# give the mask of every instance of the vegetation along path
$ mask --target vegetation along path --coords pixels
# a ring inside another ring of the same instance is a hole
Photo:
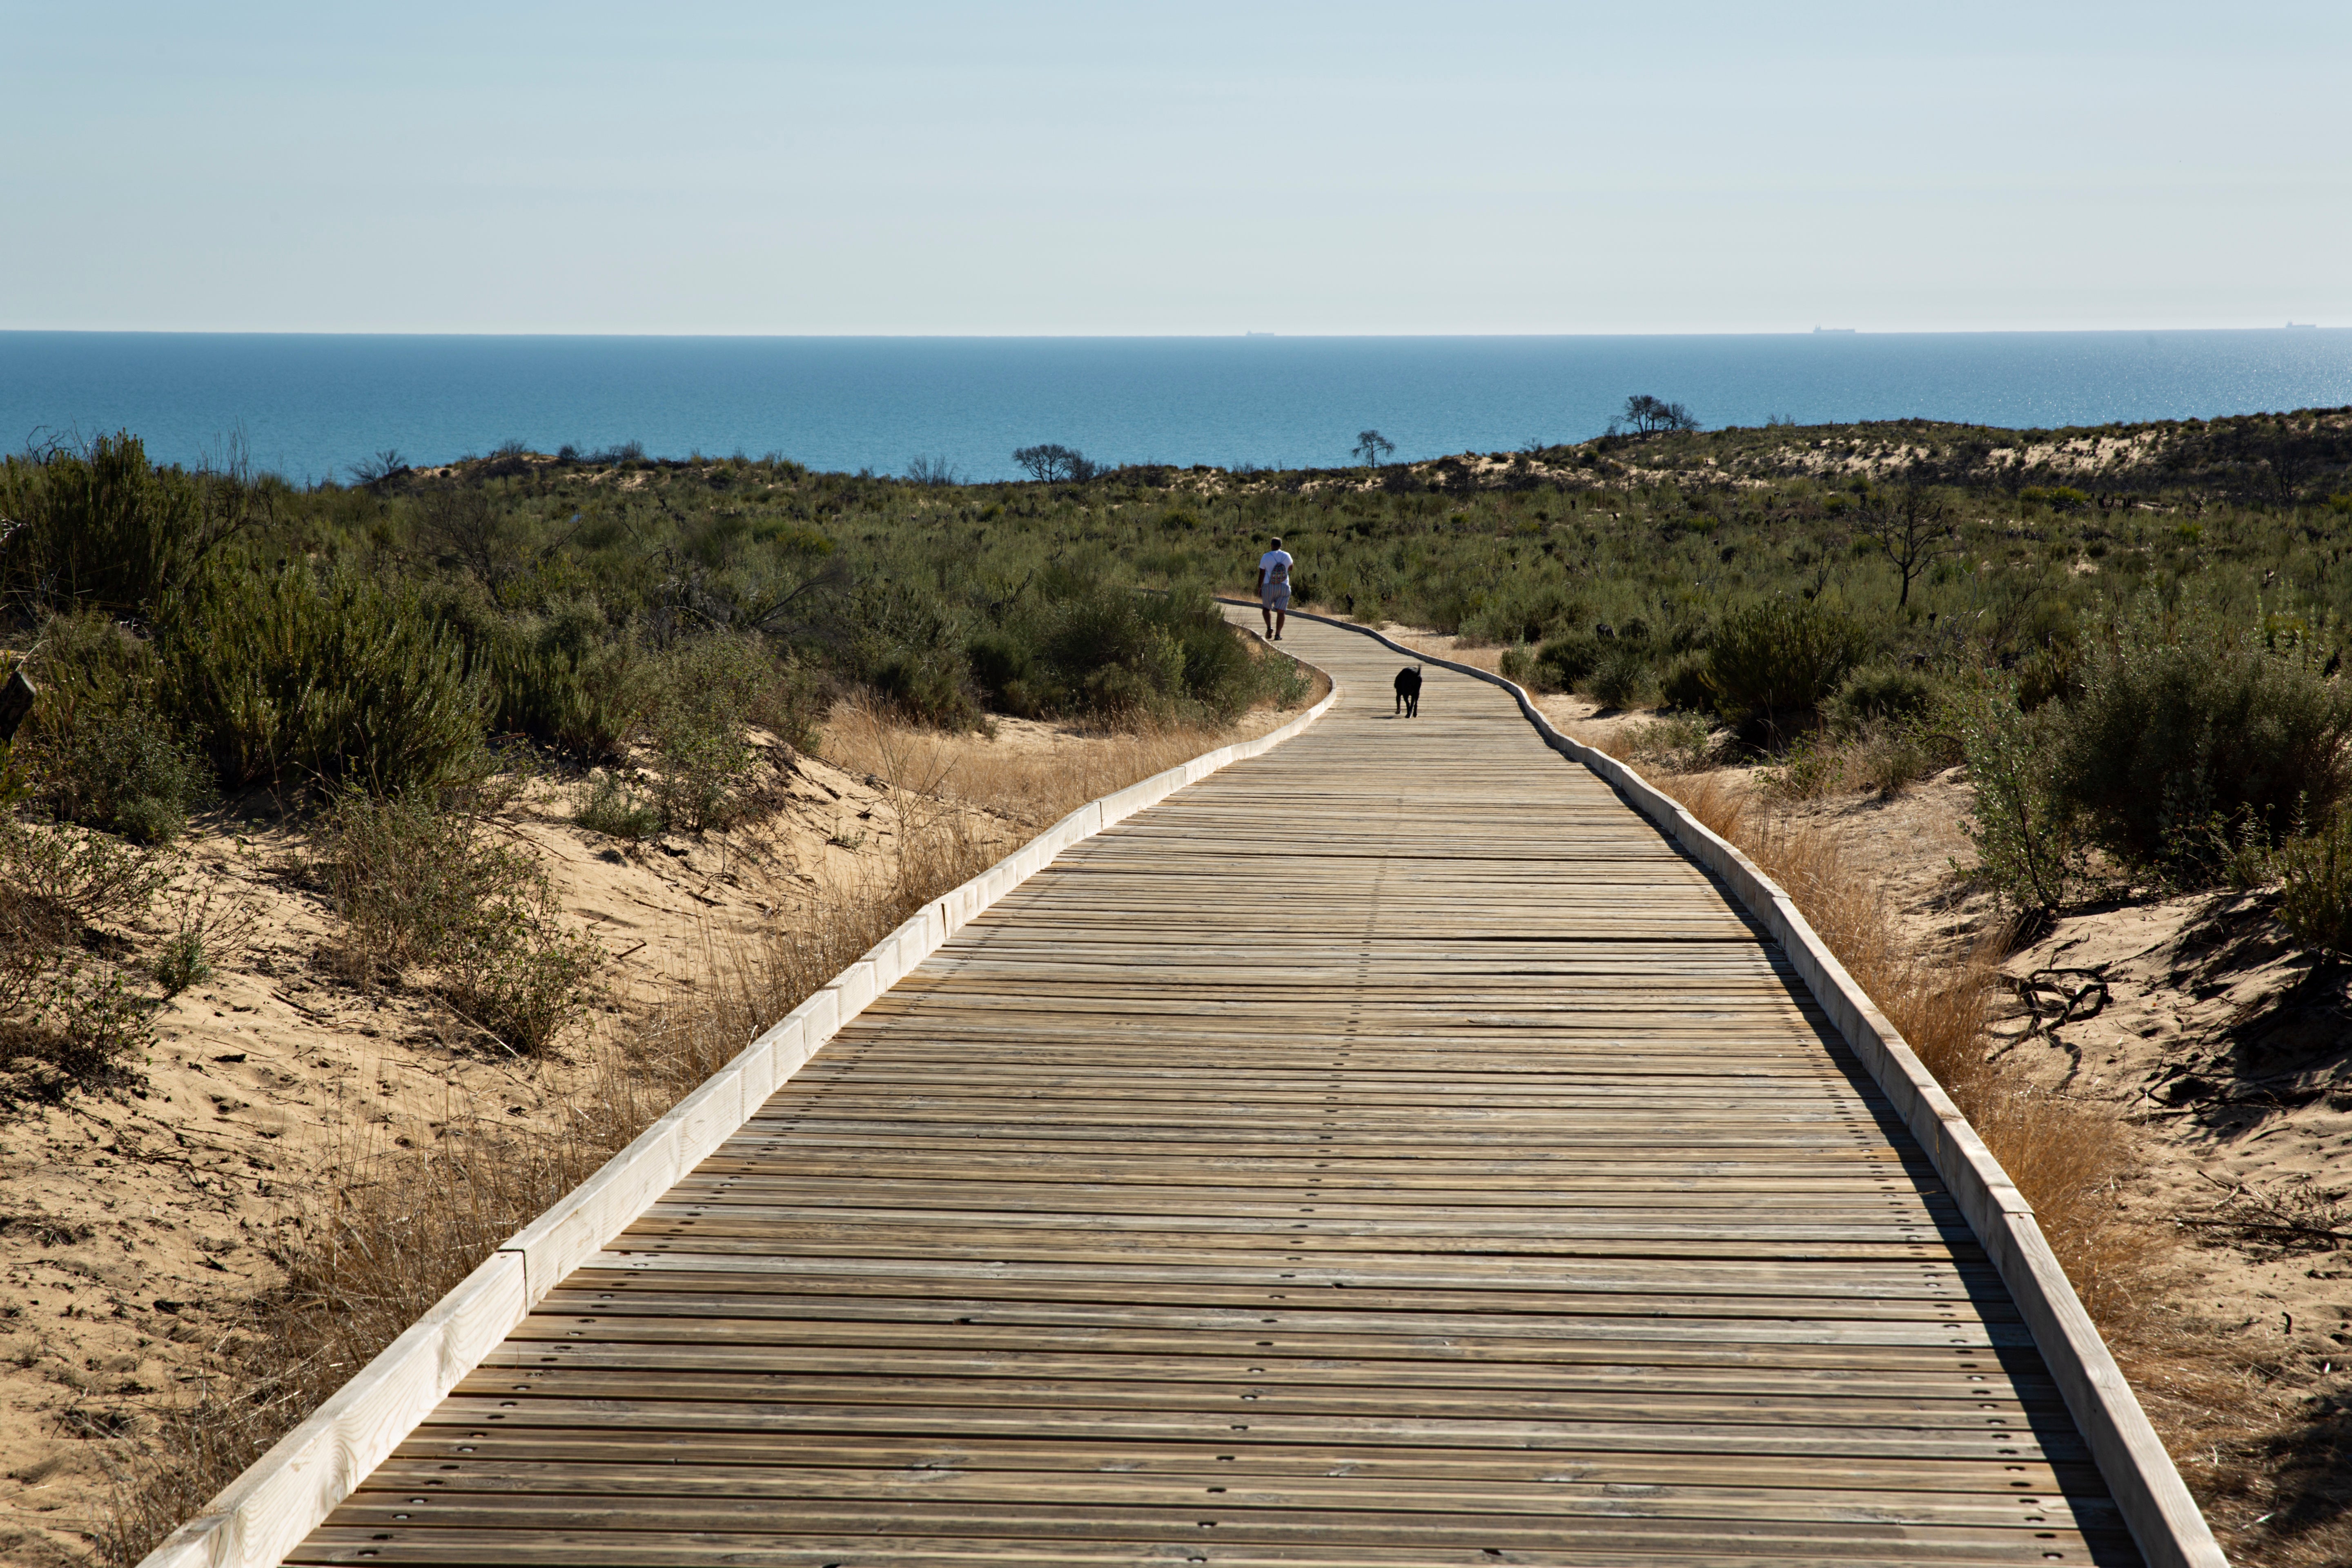
[[[553,1293],[292,1556],[299,1563],[916,1565],[1176,1563],[1308,1565],[2126,1563],[2137,1554],[2017,1311],[1925,1157],[1758,926],[1600,781],[1549,753],[1500,690],[1433,668],[1418,721],[1390,717],[1394,656],[1356,635],[1296,621],[1285,645],[1335,673],[1345,696],[1318,726],[1079,845],[958,934],[838,1036],[720,1150]]]

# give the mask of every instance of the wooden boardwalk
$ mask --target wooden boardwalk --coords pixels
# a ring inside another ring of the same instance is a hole
[[[2126,1563],[2139,1560],[2013,1306],[1920,1152],[1758,930],[1706,877],[1598,781],[1544,749],[1501,691],[1433,668],[1419,721],[1388,716],[1392,655],[1347,633],[1296,623],[1286,645],[1337,673],[1349,694],[1314,730],[1081,844],[954,937],[836,1037],[716,1155],[550,1297],[289,1560],[295,1563],[894,1568],[1200,1563],[1242,1568]]]

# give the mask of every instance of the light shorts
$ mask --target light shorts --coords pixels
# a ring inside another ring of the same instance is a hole
[[[1263,606],[1269,611],[1286,611],[1290,596],[1290,588],[1286,585],[1266,589],[1262,597]]]

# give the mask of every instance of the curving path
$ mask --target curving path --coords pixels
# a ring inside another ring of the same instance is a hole
[[[545,1302],[289,1560],[295,1563],[897,1568],[1188,1563],[1321,1568],[1451,1565],[2100,1563],[2139,1561],[2015,1310],[1919,1151],[1757,927],[1607,786],[1545,749],[1501,691],[1433,668],[1418,721],[1389,717],[1392,655],[1350,634],[1297,622],[1285,645],[1337,674],[1345,696],[1316,728],[1076,847],[957,935],[845,1029],[724,1147]]]

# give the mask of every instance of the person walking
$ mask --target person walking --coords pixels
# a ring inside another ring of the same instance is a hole
[[[1258,564],[1258,589],[1269,641],[1281,641],[1290,595],[1290,582],[1295,559],[1282,548],[1282,541],[1277,537],[1271,539],[1271,548],[1263,554]]]

